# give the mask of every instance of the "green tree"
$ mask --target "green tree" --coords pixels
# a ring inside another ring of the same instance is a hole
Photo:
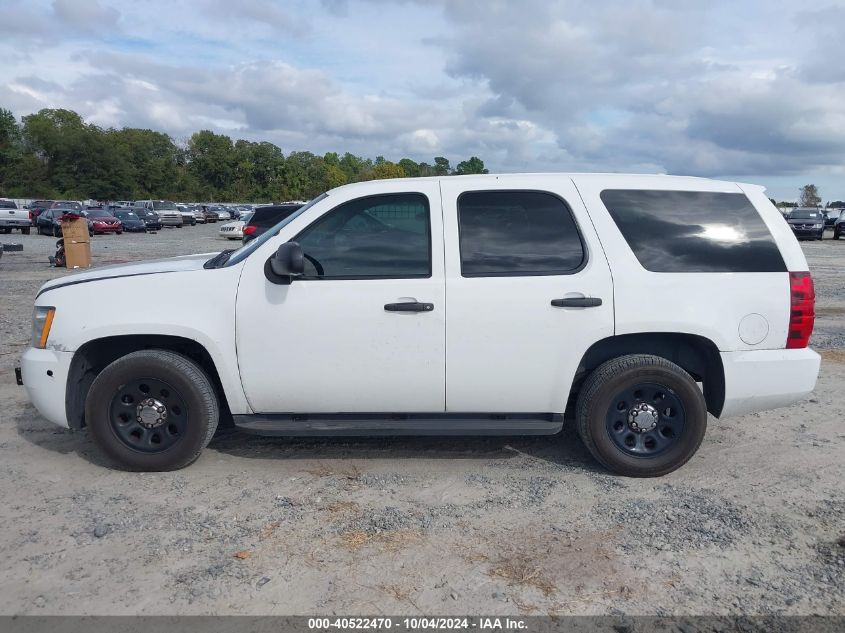
[[[449,160],[447,158],[440,156],[434,158],[434,175],[439,176],[443,176],[451,174],[451,168]]]
[[[473,156],[467,160],[463,161],[457,164],[454,174],[460,175],[467,174],[487,174],[489,171],[485,168],[484,163],[481,159],[475,156]]]
[[[199,187],[199,191],[205,197],[211,199],[226,199],[230,197],[230,191],[235,175],[235,160],[234,149],[231,139],[225,135],[220,135],[208,130],[203,130],[192,135],[187,148],[189,169],[194,176]]]
[[[373,179],[384,179],[401,178],[405,177],[405,173],[401,166],[392,162],[383,160],[379,163],[377,158],[377,161],[372,173]]]
[[[402,158],[398,163],[407,177],[417,177],[421,175],[420,170],[420,165],[414,161],[408,158]]]

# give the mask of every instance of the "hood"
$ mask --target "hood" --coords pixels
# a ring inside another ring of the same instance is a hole
[[[121,264],[105,266],[92,270],[74,273],[64,277],[50,281],[43,285],[39,291],[37,296],[55,288],[100,280],[134,276],[199,270],[203,268],[203,264],[216,254],[216,252],[202,254],[176,257],[156,260],[152,260],[129,264]]]

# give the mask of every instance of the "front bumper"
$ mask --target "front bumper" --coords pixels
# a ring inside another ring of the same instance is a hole
[[[808,396],[814,389],[818,375],[821,361],[820,355],[808,348],[803,349],[757,350],[720,353],[725,373],[725,399],[720,418],[767,410],[790,405]]]
[[[794,234],[797,238],[815,238],[823,235],[824,228],[812,229],[798,229],[791,227]]]
[[[122,226],[108,225],[93,225],[90,230],[95,233],[112,233],[121,232],[124,230]]]
[[[62,427],[68,427],[65,402],[68,374],[74,352],[63,352],[47,349],[39,349],[31,347],[21,357],[21,377],[31,403],[49,421]]]

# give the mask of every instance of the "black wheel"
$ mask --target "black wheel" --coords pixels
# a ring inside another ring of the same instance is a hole
[[[12,229],[7,227],[3,227],[2,229],[2,233],[5,234],[11,234],[12,230]]]
[[[707,423],[706,404],[703,395],[692,377],[679,366],[661,357],[642,354],[621,356],[606,362],[594,370],[584,383],[578,397],[576,415],[579,435],[594,457],[605,467],[619,474],[637,477],[660,476],[678,469],[693,456],[703,440]]]
[[[116,231],[117,236],[118,235],[122,235],[122,231]]]
[[[31,227],[26,227],[21,229],[21,233],[25,235],[29,235],[31,231]]]
[[[835,231],[833,235],[833,239],[835,240],[839,240],[840,238],[840,233]]]
[[[58,227],[54,226],[53,225],[52,231],[53,235],[52,236],[57,238],[62,236],[61,235],[61,231]]]
[[[95,442],[113,460],[126,470],[141,471],[165,471],[183,468],[196,460],[215,432],[219,417],[218,401],[213,387],[207,375],[195,362],[180,354],[165,350],[144,350],[131,353],[111,363],[98,375],[92,384],[86,400],[86,421]]]

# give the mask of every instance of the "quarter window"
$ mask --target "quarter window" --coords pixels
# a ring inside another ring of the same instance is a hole
[[[551,193],[531,191],[479,191],[463,193],[459,198],[458,207],[460,238],[461,272],[464,277],[553,275],[572,273],[582,266],[585,256],[584,247],[571,212],[564,201]]]
[[[768,229],[756,209],[743,193],[731,193],[652,190],[604,190],[600,197],[620,231],[642,266],[651,272],[781,272],[786,270],[782,256]]]
[[[342,204],[322,217],[302,232],[296,240],[300,243],[305,257],[305,278],[317,279],[415,278],[431,276],[431,252],[430,215],[428,200],[423,194],[408,193],[366,197]]]

